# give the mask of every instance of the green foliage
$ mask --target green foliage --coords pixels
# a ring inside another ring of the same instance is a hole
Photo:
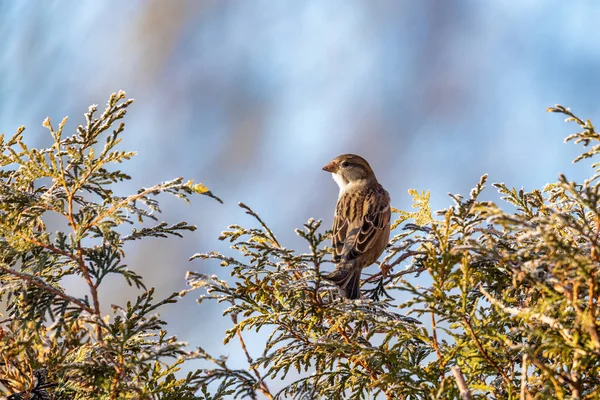
[[[124,265],[126,245],[129,241],[178,236],[196,228],[184,222],[173,224],[158,221],[159,206],[155,195],[168,193],[184,199],[199,193],[217,199],[205,186],[178,178],[123,197],[113,194],[114,184],[131,178],[113,166],[129,159],[134,153],[117,150],[124,127],[121,121],[131,103],[122,92],[112,96],[105,111],[97,117],[95,105],[86,113],[86,124],[69,137],[63,137],[66,118],[56,128],[46,119],[54,143],[47,149],[31,149],[24,143],[22,127],[11,139],[0,139],[0,300],[7,310],[0,320],[0,395],[13,399],[222,399],[226,398],[331,399],[493,399],[600,398],[600,337],[598,333],[600,201],[600,163],[593,163],[591,177],[581,184],[561,176],[557,182],[529,192],[494,183],[502,199],[497,204],[479,199],[488,179],[484,174],[468,197],[452,194],[450,207],[432,214],[427,191],[410,190],[416,212],[395,210],[394,233],[377,273],[364,275],[361,301],[340,300],[336,288],[320,277],[333,266],[328,245],[330,232],[323,229],[320,221],[310,219],[297,233],[306,243],[306,252],[286,248],[259,215],[242,203],[241,208],[255,219],[256,227],[230,226],[219,239],[230,243],[235,257],[215,252],[196,254],[191,259],[217,260],[232,279],[192,272],[187,277],[190,288],[157,301],[140,274]],[[224,343],[238,340],[249,367],[232,369],[226,357],[213,356],[203,348],[188,352],[184,344],[168,334],[158,313],[161,307],[196,289],[202,292],[198,301],[226,303],[224,314],[233,324],[224,334]],[[99,288],[109,275],[119,275],[140,294],[125,305],[112,305],[112,313],[100,308]],[[564,114],[583,129],[566,139],[591,147],[574,161],[596,157],[600,150],[600,137],[591,125],[560,105],[548,110]],[[62,286],[66,277],[78,278],[87,288],[87,296],[77,298]],[[267,333],[260,354],[246,346],[244,335],[250,331]],[[189,359],[204,360],[206,367],[182,375],[180,369]],[[46,227],[49,216],[65,220],[66,231],[50,232]],[[278,393],[271,388],[284,385]]]
[[[451,194],[452,205],[431,217],[428,192],[409,191],[418,210],[412,213],[396,210],[399,216],[393,227],[404,224],[391,241],[379,273],[364,278],[362,291],[368,298],[356,302],[340,300],[335,289],[320,277],[323,267],[333,267],[325,243],[329,233],[320,230],[321,221],[310,220],[297,234],[307,241],[308,253],[298,253],[282,246],[263,221],[245,205],[240,206],[256,218],[260,228],[229,227],[220,238],[231,242],[239,257],[227,257],[217,253],[197,254],[191,258],[218,259],[234,279],[226,280],[190,272],[188,279],[191,286],[207,291],[198,301],[214,300],[231,304],[224,313],[232,318],[233,325],[225,335],[225,343],[236,337],[243,342],[242,332],[265,330],[269,333],[262,353],[253,359],[244,346],[255,379],[249,376],[232,377],[223,363],[214,369],[240,397],[252,392],[283,399],[361,399],[381,397],[392,399],[435,399],[468,398],[491,399],[600,398],[600,340],[598,335],[600,198],[600,186],[597,182],[600,163],[593,164],[594,175],[581,185],[561,176],[557,183],[529,192],[495,184],[507,209],[479,199],[488,178],[484,175],[467,198]],[[600,152],[600,138],[589,121],[580,120],[567,109],[559,106],[548,111],[564,113],[584,130],[566,138],[593,147],[574,161],[592,157]],[[301,376],[277,394],[268,390],[267,380],[286,379],[292,370]]]
[[[215,198],[204,186],[177,179],[139,190],[136,194],[123,197],[114,194],[111,185],[131,178],[113,165],[130,159],[135,153],[116,149],[124,128],[123,118],[133,100],[125,100],[125,92],[112,95],[104,112],[97,116],[97,106],[92,106],[85,115],[86,123],[71,136],[65,137],[63,133],[67,120],[63,119],[55,130],[49,118],[42,123],[50,132],[54,143],[48,148],[36,149],[26,146],[22,127],[9,140],[0,135],[0,297],[8,312],[0,326],[0,395],[10,395],[12,399],[165,398],[179,399],[194,398],[194,393],[204,390],[198,372],[176,380],[175,373],[188,354],[182,344],[164,330],[165,323],[155,313],[164,304],[177,302],[178,292],[159,302],[153,298],[154,289],[146,289],[142,276],[124,265],[124,246],[128,241],[154,237],[180,236],[184,231],[194,231],[195,227],[184,222],[172,225],[156,220],[160,209],[155,195],[168,193],[186,200],[192,194],[203,194]],[[100,309],[99,287],[108,275],[119,275],[130,285],[144,291],[124,307],[114,305],[112,315]],[[78,298],[68,293],[62,285],[68,276],[77,277],[88,287],[88,296]],[[45,227],[49,216],[64,220],[69,231],[50,232]],[[123,225],[135,225],[130,234],[121,234]]]

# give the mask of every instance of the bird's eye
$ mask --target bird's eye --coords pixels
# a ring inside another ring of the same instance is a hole
[[[342,167],[347,167],[351,164],[347,161],[342,162]]]

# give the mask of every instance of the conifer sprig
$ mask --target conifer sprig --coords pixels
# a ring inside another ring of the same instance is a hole
[[[176,302],[178,292],[160,301],[154,300],[154,288],[147,289],[141,274],[128,268],[125,262],[125,242],[152,237],[180,236],[197,228],[185,222],[170,224],[157,220],[161,211],[156,196],[162,193],[171,194],[186,200],[193,194],[203,194],[218,199],[205,186],[180,178],[139,190],[135,195],[115,196],[112,185],[132,178],[116,167],[136,154],[118,149],[126,125],[122,121],[133,101],[126,99],[124,91],[111,95],[105,110],[99,114],[97,106],[91,106],[85,116],[85,121],[72,136],[65,136],[67,117],[55,128],[49,118],[43,122],[53,141],[50,147],[39,149],[27,146],[22,126],[8,141],[0,134],[0,298],[9,315],[0,325],[0,393],[16,398],[90,398],[91,393],[98,398],[158,398],[177,393],[190,397],[196,391],[206,391],[195,373],[177,381],[174,374],[186,355],[185,344],[168,335],[164,328],[165,322],[154,313],[163,305]],[[131,286],[144,291],[135,300],[124,307],[113,305],[113,314],[103,307],[99,289],[109,275],[119,275]],[[77,297],[65,290],[64,283],[67,277],[80,278],[89,289],[84,297]],[[45,223],[50,216],[63,218],[68,229],[51,233]],[[117,228],[125,224],[133,226],[131,233],[123,235]],[[176,360],[172,365],[167,362],[168,358]]]
[[[22,127],[10,138],[0,137],[0,300],[7,311],[0,318],[0,395],[15,399],[211,399],[240,398],[305,399],[515,399],[556,398],[591,399],[600,397],[600,370],[599,295],[600,193],[598,163],[592,164],[591,177],[580,184],[560,174],[557,182],[529,191],[497,182],[498,202],[480,200],[488,181],[484,174],[467,197],[451,193],[449,207],[432,213],[428,191],[411,190],[415,211],[397,211],[394,233],[380,267],[365,271],[360,301],[344,301],[321,274],[333,266],[328,243],[330,234],[313,218],[295,233],[307,243],[302,251],[292,250],[268,225],[269,218],[240,203],[241,210],[254,218],[256,226],[231,225],[219,238],[232,246],[231,256],[215,252],[197,253],[192,259],[220,263],[225,273],[211,276],[198,272],[187,273],[188,289],[157,300],[153,288],[146,287],[141,271],[128,269],[125,260],[127,242],[179,236],[196,228],[185,222],[169,223],[158,220],[161,209],[156,196],[165,193],[186,199],[198,193],[218,199],[203,185],[178,178],[123,196],[115,195],[113,184],[132,178],[117,168],[135,154],[119,149],[124,118],[131,103],[122,92],[113,95],[102,114],[92,105],[74,136],[65,136],[66,118],[55,129],[50,120],[44,122],[54,140],[50,148],[36,149],[27,146]],[[238,341],[247,366],[239,366],[200,347],[193,351],[169,333],[158,312],[185,294],[199,289],[199,303],[215,301],[225,304],[224,316],[232,320],[223,342]],[[564,114],[583,130],[566,138],[589,148],[574,161],[597,157],[599,137],[590,121],[577,117],[566,107],[556,106],[548,111]],[[99,291],[110,275],[121,276],[136,292],[128,303],[108,308]],[[87,286],[87,294],[77,297],[63,286],[66,279],[78,279]],[[68,228],[54,233],[47,229],[48,215],[61,218]],[[259,347],[248,342],[249,332],[266,332]],[[180,369],[191,360],[202,361],[202,367],[183,374]]]

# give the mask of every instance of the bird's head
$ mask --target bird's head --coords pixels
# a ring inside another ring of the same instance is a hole
[[[334,179],[340,188],[342,191],[349,185],[358,181],[376,179],[373,171],[367,161],[363,158],[357,155],[351,154],[345,154],[337,157],[321,169],[332,173]]]

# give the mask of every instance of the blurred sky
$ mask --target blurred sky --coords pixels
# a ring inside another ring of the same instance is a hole
[[[0,131],[10,135],[21,125],[27,125],[26,138],[32,145],[48,144],[49,136],[40,123],[48,115],[56,123],[66,115],[71,117],[66,129],[75,130],[89,104],[105,104],[111,92],[123,89],[136,100],[127,117],[123,147],[139,154],[122,168],[134,178],[119,194],[133,193],[138,188],[180,176],[203,182],[226,202],[222,206],[207,198],[195,198],[191,206],[163,197],[166,222],[184,219],[201,227],[183,240],[153,241],[130,248],[128,263],[164,294],[184,288],[184,271],[191,269],[227,276],[227,270],[188,259],[194,252],[229,251],[216,237],[228,224],[252,222],[235,204],[241,200],[256,210],[289,248],[300,243],[292,231],[312,216],[330,226],[338,187],[320,168],[339,153],[359,153],[370,162],[397,208],[408,209],[411,203],[407,188],[430,190],[434,210],[449,206],[448,192],[467,193],[483,173],[489,173],[490,181],[530,189],[555,181],[560,172],[583,179],[588,172],[587,167],[569,163],[579,149],[561,139],[577,129],[544,110],[557,102],[600,124],[599,96],[600,42],[594,28],[600,14],[599,2],[471,0],[453,1],[323,1],[212,0],[64,1],[0,1]],[[230,354],[233,363],[245,364],[235,345],[221,346],[222,332],[230,325],[217,309],[196,305],[192,295],[163,311],[172,332],[193,345],[202,345],[214,354]],[[105,305],[133,297],[135,292],[117,279],[105,291]],[[484,196],[496,198],[491,188]]]

